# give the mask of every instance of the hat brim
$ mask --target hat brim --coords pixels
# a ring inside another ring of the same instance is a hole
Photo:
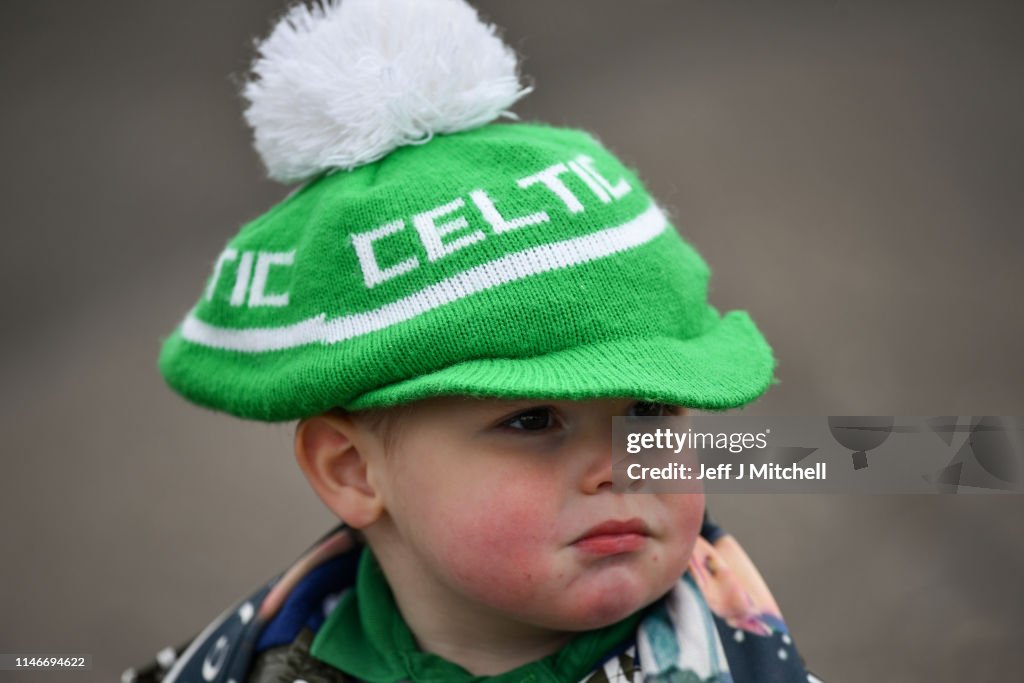
[[[748,314],[739,310],[727,313],[701,335],[686,340],[667,337],[635,337],[581,346],[527,358],[484,358],[465,361],[427,374],[367,392],[344,406],[350,411],[398,405],[441,395],[464,395],[484,398],[574,400],[601,398],[629,398],[709,410],[723,410],[744,406],[761,396],[774,382],[775,361],[772,350]]]

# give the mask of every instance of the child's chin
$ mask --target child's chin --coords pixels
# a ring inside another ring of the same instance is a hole
[[[583,631],[601,628],[615,623],[629,616],[649,603],[645,596],[636,595],[631,592],[623,591],[607,593],[573,605],[561,615],[561,627],[566,630]]]

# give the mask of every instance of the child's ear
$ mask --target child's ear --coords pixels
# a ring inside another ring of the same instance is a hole
[[[374,484],[367,455],[360,447],[372,447],[367,436],[348,416],[329,413],[301,420],[296,427],[295,442],[295,454],[300,467],[319,497],[336,515],[353,528],[360,529],[367,527],[379,518],[384,509],[382,494]]]

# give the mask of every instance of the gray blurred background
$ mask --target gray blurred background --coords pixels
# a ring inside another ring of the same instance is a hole
[[[190,406],[166,389],[155,367],[159,344],[196,300],[224,241],[290,191],[268,180],[250,143],[237,90],[254,48],[285,4],[277,0],[202,2],[36,2],[6,6],[0,28],[3,245],[0,254],[3,473],[0,477],[0,653],[91,653],[92,672],[0,674],[4,680],[116,680],[121,670],[191,636],[225,608],[284,567],[334,522],[302,478],[291,454],[292,426],[248,423]],[[537,89],[515,108],[523,118],[590,129],[635,169],[713,267],[711,301],[722,310],[748,309],[776,348],[782,381],[749,410],[767,414],[1023,415],[1022,227],[1024,164],[1024,14],[1019,3],[813,0],[686,2],[621,1],[498,2],[475,3],[521,54]],[[1024,663],[1024,497],[736,496],[710,499],[710,510],[743,543],[768,579],[810,666],[829,681],[1019,681]]]

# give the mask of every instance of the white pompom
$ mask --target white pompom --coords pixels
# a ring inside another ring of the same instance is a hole
[[[243,93],[249,104],[244,116],[255,131],[255,144],[272,178],[287,182],[301,181],[325,169],[349,169],[382,158],[398,146],[427,142],[435,133],[449,133],[481,126],[501,116],[516,117],[505,109],[532,89],[520,86],[515,55],[464,0],[330,0],[310,8],[301,3],[288,11],[258,48],[259,54],[252,67],[255,78],[246,84]]]

